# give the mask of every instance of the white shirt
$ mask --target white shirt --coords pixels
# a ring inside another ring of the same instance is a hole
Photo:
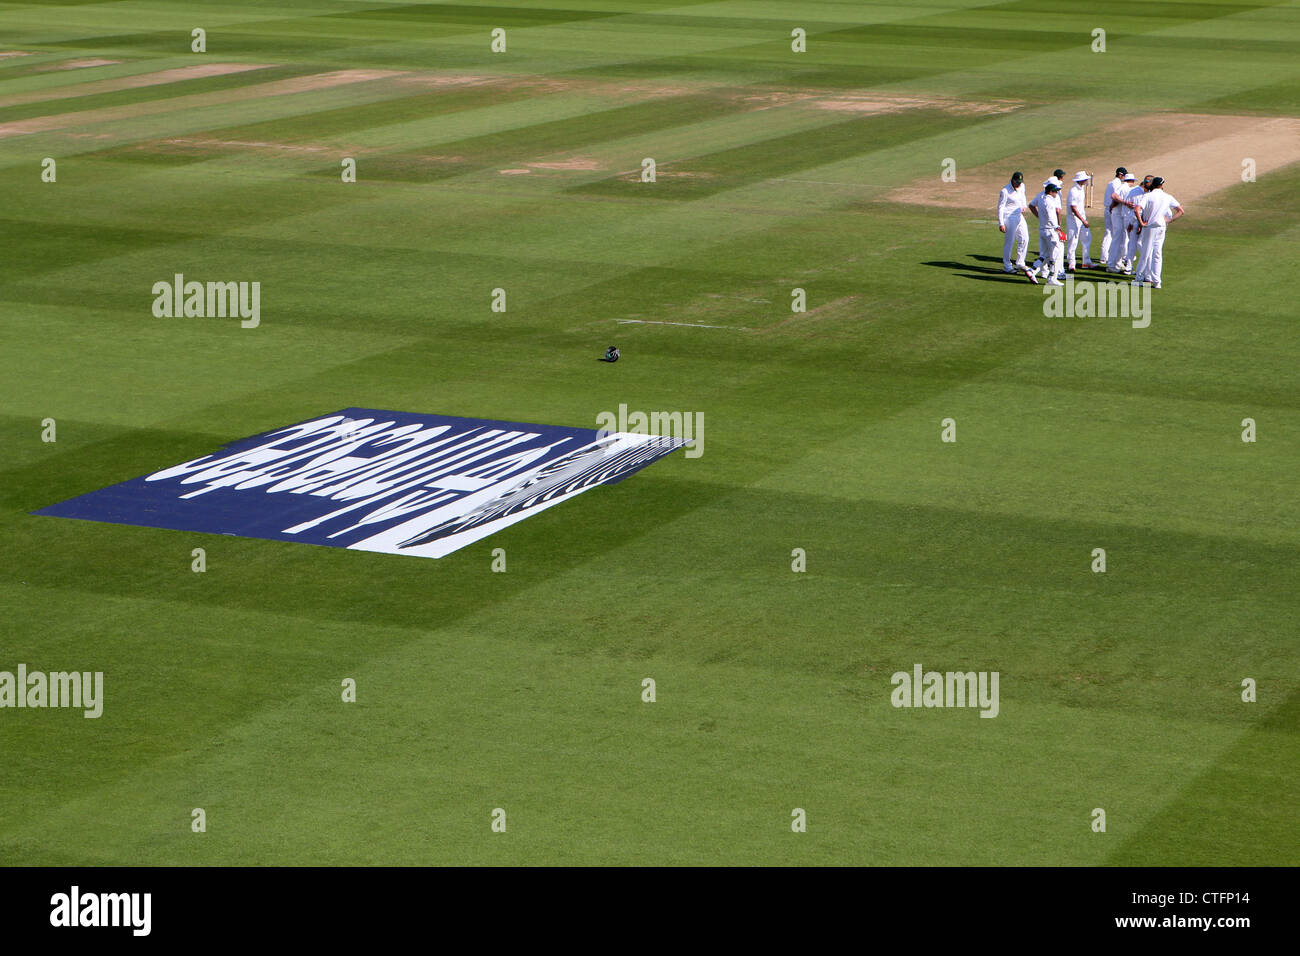
[[[1112,199],[1126,199],[1131,192],[1137,187],[1136,184],[1121,183],[1112,193]],[[1121,205],[1111,209],[1109,203],[1107,204],[1108,215],[1115,217],[1115,220],[1122,224],[1124,215],[1127,208]]]
[[[1164,228],[1171,217],[1173,208],[1180,205],[1177,200],[1162,189],[1159,189],[1145,195],[1141,203],[1142,218],[1147,221],[1149,227]]]
[[[1040,191],[1031,202],[1029,206],[1035,209],[1038,213],[1041,221],[1041,217],[1043,213],[1042,201],[1043,201],[1045,194],[1045,190],[1040,190]]]
[[[997,211],[998,215],[998,225],[1005,226],[1016,215],[1021,214],[1026,206],[1024,187],[1023,183],[1014,188],[1009,183],[1003,186],[999,196]]]
[[[1141,203],[1146,193],[1140,185],[1136,185],[1123,197],[1131,202]],[[1121,207],[1123,212],[1123,221],[1126,223],[1136,223],[1136,213],[1132,208],[1126,207]]]
[[[1083,214],[1085,218],[1081,218],[1072,212],[1075,207],[1082,212],[1085,208],[1086,196],[1086,183],[1079,183],[1071,188],[1068,195],[1068,203],[1071,208],[1070,211],[1073,220],[1082,224],[1086,219],[1086,211]]]
[[[1047,194],[1045,190],[1035,200],[1039,216],[1039,224],[1040,230],[1054,230],[1059,231],[1060,223],[1061,200],[1058,194]]]
[[[1103,210],[1109,211],[1112,197],[1114,193],[1121,191],[1124,187],[1122,180],[1117,177],[1108,182],[1103,195]]]

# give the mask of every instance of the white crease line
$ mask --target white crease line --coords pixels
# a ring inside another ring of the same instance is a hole
[[[613,321],[623,324],[635,323],[636,324],[652,324],[689,327],[715,329],[720,329],[744,331],[755,331],[746,327],[739,327],[716,325],[647,320],[627,319],[614,319]]]

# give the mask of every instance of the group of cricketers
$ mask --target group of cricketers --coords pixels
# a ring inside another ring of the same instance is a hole
[[[1092,175],[1079,170],[1063,200],[1065,170],[1056,169],[1032,201],[1026,201],[1023,173],[1016,171],[1000,192],[997,208],[999,229],[1005,234],[1003,249],[1003,272],[1022,273],[1035,285],[1041,276],[1048,285],[1062,285],[1067,274],[1075,272],[1081,248],[1081,267],[1131,276],[1133,284],[1161,288],[1164,238],[1168,224],[1184,215],[1185,209],[1166,191],[1163,177],[1148,174],[1139,185],[1134,175],[1121,166],[1116,169],[1115,178],[1106,185],[1101,202],[1104,231],[1098,264],[1092,260],[1089,191]],[[1025,264],[1029,235],[1028,216],[1037,219],[1040,244],[1038,256],[1032,267]]]

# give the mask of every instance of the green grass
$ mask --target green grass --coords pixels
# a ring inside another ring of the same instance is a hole
[[[1000,238],[983,211],[897,205],[889,190],[935,173],[943,156],[971,169],[1153,109],[1298,116],[1300,11],[1288,4],[1108,3],[1072,20],[1050,3],[674,3],[574,0],[515,5],[289,1],[223,4],[207,17],[180,3],[1,7],[1,72],[0,125],[48,117],[69,125],[0,139],[0,345],[9,371],[0,381],[0,668],[104,670],[105,715],[0,708],[0,864],[678,864],[1295,865],[1300,663],[1297,659],[1300,426],[1290,265],[1300,230],[1285,211],[1300,186],[1295,164],[1218,194],[1171,230],[1153,321],[1044,318],[1040,292],[999,272]],[[703,412],[706,454],[666,459],[620,485],[595,490],[438,561],[29,515],[43,506],[212,452],[222,443],[348,406],[589,427],[617,406]],[[262,324],[152,317],[151,284],[173,275],[262,282]],[[891,708],[889,676],[923,667],[1000,672],[1001,713]],[[270,64],[268,69],[132,89],[82,89],[82,84],[205,62],[187,48],[196,25],[208,29],[209,62]],[[847,92],[1023,105],[1003,116],[928,106],[866,116],[817,107]],[[398,73],[273,97],[261,85],[341,69]],[[36,68],[92,55],[126,62],[68,72]],[[1108,53],[1088,51],[1094,25],[1108,29]],[[790,53],[792,27],[808,29],[808,53]],[[488,33],[506,27],[508,53],[491,54]],[[792,288],[806,289],[810,313],[790,313]],[[341,158],[357,159],[358,183],[339,181]],[[790,832],[792,808],[808,810],[808,833]],[[594,361],[614,341],[625,357],[612,367]],[[208,833],[190,833],[192,808],[207,810]],[[58,159],[58,182],[39,181],[45,156]],[[657,159],[658,182],[638,181],[645,156]],[[939,442],[942,419],[957,420],[957,444]],[[507,809],[507,833],[490,832],[492,808]],[[1239,440],[1244,417],[1257,420],[1258,443]],[[508,312],[489,311],[495,287],[507,289]],[[1093,807],[1107,810],[1107,833],[1090,831]],[[189,570],[194,547],[207,549],[207,572]],[[57,443],[40,441],[44,418],[57,420]],[[1258,702],[1240,701],[1246,677],[1258,681]],[[733,328],[616,323],[626,318]],[[360,700],[339,701],[349,676]]]

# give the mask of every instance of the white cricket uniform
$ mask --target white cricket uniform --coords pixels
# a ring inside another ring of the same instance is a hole
[[[1033,208],[1038,211],[1039,215],[1037,219],[1039,226],[1039,230],[1041,235],[1041,224],[1042,202],[1046,194],[1046,190],[1042,189],[1029,204]],[[1044,251],[1041,240],[1032,269],[1036,272],[1042,271],[1045,262]]]
[[[1034,200],[1039,216],[1040,254],[1044,262],[1042,273],[1050,279],[1063,271],[1064,247],[1059,235],[1061,212],[1061,202],[1059,194],[1048,194],[1045,190]]]
[[[1136,211],[1128,207],[1122,207],[1126,242],[1122,259],[1128,264],[1128,271],[1132,271],[1135,267],[1139,257],[1139,244],[1141,240],[1141,236],[1138,231],[1138,223]],[[1146,193],[1141,185],[1136,185],[1124,196],[1128,200],[1140,204]]]
[[[1117,206],[1112,209],[1108,203],[1107,208],[1108,228],[1112,230],[1113,237],[1107,260],[1108,269],[1118,271],[1124,259],[1127,239],[1126,230],[1124,219],[1125,207]],[[1112,194],[1112,199],[1126,200],[1128,194],[1137,186],[1123,183]]]
[[[1002,188],[999,197],[997,211],[999,225],[1005,228],[1003,255],[1003,266],[1005,271],[1013,269],[1012,254],[1013,244],[1015,248],[1014,268],[1022,271],[1026,268],[1025,259],[1029,235],[1024,212],[1026,203],[1023,183],[1013,188],[1009,183]]]
[[[1161,286],[1162,252],[1168,223],[1172,217],[1174,207],[1182,205],[1161,188],[1145,195],[1141,204],[1142,218],[1148,221],[1148,225],[1143,231],[1142,258],[1135,271],[1135,280],[1151,282],[1157,289]]]
[[[1028,205],[1041,212],[1040,204],[1045,194],[1045,189],[1040,191]],[[1036,253],[1034,265],[1034,272],[1040,271],[1043,261],[1041,243],[1039,249]]]
[[[1041,190],[1028,205],[1036,211],[1040,203],[1046,191]],[[1039,271],[1042,264],[1042,252],[1040,247],[1035,254],[1035,260],[1033,266],[1035,272]],[[1036,216],[1035,221],[1038,221]]]
[[[1109,212],[1111,199],[1114,193],[1120,190],[1123,186],[1123,181],[1116,177],[1108,183],[1103,194],[1102,215],[1104,226],[1104,233],[1099,255],[1100,262],[1109,263],[1109,252],[1114,236],[1114,231]]]
[[[1086,220],[1075,215],[1074,211],[1076,207],[1086,216],[1085,206],[1086,200],[1086,183],[1078,183],[1069,190],[1065,212],[1067,225],[1067,248],[1066,253],[1070,270],[1076,267],[1076,250],[1082,237],[1083,243],[1082,258],[1085,268],[1093,265],[1090,254],[1091,233],[1084,224]]]

